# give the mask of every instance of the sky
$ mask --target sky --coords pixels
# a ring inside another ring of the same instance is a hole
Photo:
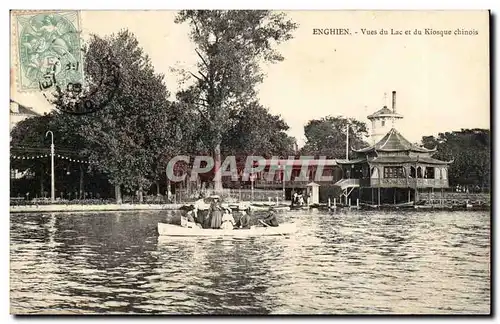
[[[296,137],[300,147],[305,143],[303,127],[309,120],[330,115],[352,117],[368,123],[366,116],[386,105],[391,106],[391,91],[397,91],[397,112],[405,116],[397,125],[398,130],[411,142],[418,142],[423,135],[435,135],[440,132],[458,130],[462,128],[490,128],[489,73],[489,24],[487,11],[436,11],[432,12],[418,11],[290,11],[286,14],[300,26],[294,32],[294,38],[278,47],[285,60],[275,64],[262,64],[267,77],[258,88],[260,102],[275,114],[280,114],[290,127],[289,135]],[[192,68],[197,59],[192,42],[188,38],[189,26],[174,23],[175,11],[81,11],[80,18],[83,39],[92,33],[104,36],[126,28],[135,34],[145,52],[150,56],[156,71],[165,75],[167,87],[172,94],[179,90],[179,77],[170,70],[174,67]],[[39,92],[26,93],[18,91],[16,86],[17,60],[14,46],[12,46],[11,63],[11,98],[40,112],[50,111],[52,107]],[[436,30],[477,30],[477,36],[454,35],[363,35],[362,28],[379,32],[381,28],[389,30],[411,30],[429,28]],[[314,35],[314,28],[349,28],[351,35]],[[15,36],[10,40],[15,46]]]

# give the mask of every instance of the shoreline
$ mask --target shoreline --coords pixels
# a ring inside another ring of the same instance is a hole
[[[28,205],[10,206],[10,213],[22,213],[45,212],[66,212],[117,211],[137,211],[160,210],[181,210],[182,207],[194,203],[192,202],[186,202],[184,203],[156,204],[132,204],[128,203],[124,204],[91,204],[87,205],[83,204],[57,204],[35,205]],[[250,206],[253,211],[268,210],[270,206],[278,210],[290,209],[288,204],[284,204],[276,205],[275,203],[263,202],[257,202],[241,201],[243,202],[227,203],[221,203],[225,207],[229,207],[233,209],[243,210]]]
[[[10,206],[10,213],[21,213],[44,212],[66,212],[97,211],[127,211],[164,210],[179,210],[185,204],[113,204],[91,205],[78,205],[50,204],[48,205],[40,205]]]
[[[62,204],[10,206],[10,213],[14,214],[44,212],[83,212],[112,211],[158,211],[163,210],[174,211],[181,210],[181,208],[190,203],[176,204],[112,204],[90,205],[66,205]],[[361,211],[378,210],[412,210],[416,211],[431,210],[462,211],[466,210],[470,211],[491,210],[490,206],[475,206],[471,208],[442,206],[434,205],[399,207],[382,206],[377,208],[346,206],[329,207],[325,204],[321,204],[316,206],[306,207],[295,209],[291,209],[289,205],[280,204],[279,206],[265,202],[241,202],[239,203],[230,203],[222,204],[228,207],[239,210],[247,208],[239,208],[239,205],[248,206],[254,211],[265,211],[272,207],[277,211],[318,210],[334,211],[337,210],[357,210]]]

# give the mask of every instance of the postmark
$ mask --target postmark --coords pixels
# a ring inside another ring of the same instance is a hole
[[[18,45],[17,52],[18,74],[18,90],[23,91],[44,91],[58,86],[63,89],[67,88],[68,84],[83,83],[83,57],[81,47],[79,11],[65,11],[61,12],[45,11],[27,12],[13,12],[17,31],[16,40]]]
[[[43,94],[47,100],[59,110],[66,113],[74,115],[82,115],[96,112],[107,107],[116,96],[120,88],[120,77],[121,65],[115,58],[114,53],[109,49],[102,51],[103,56],[96,60],[88,60],[85,65],[90,71],[82,82],[68,82],[65,87],[57,85],[50,91],[44,91]]]
[[[75,115],[81,115],[95,112],[106,107],[116,95],[119,89],[121,66],[110,47],[103,46],[106,42],[101,39],[93,45],[99,50],[92,60],[86,60],[86,54],[89,50],[89,44],[84,41],[81,34],[81,20],[79,11],[12,11],[15,32],[14,43],[16,50],[17,75],[16,79],[17,87],[20,92],[36,92],[41,93],[53,107],[60,111]]]

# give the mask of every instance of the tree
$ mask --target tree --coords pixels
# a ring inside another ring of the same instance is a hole
[[[424,136],[421,143],[427,148],[438,148],[433,157],[445,161],[454,160],[450,166],[449,171],[449,181],[452,186],[457,185],[471,185],[483,187],[489,186],[491,173],[491,153],[490,130],[484,129],[463,129],[459,131],[439,133],[437,137],[431,136]]]
[[[270,159],[272,156],[287,157],[294,154],[294,149],[295,139],[288,136],[285,132],[289,128],[285,121],[278,115],[272,115],[267,109],[256,102],[253,102],[235,116],[235,124],[225,135],[222,142],[222,153],[225,155],[237,155],[245,157],[248,155],[259,155]]]
[[[368,135],[366,124],[353,118],[336,117],[328,116],[320,119],[314,119],[309,121],[304,128],[306,140],[306,145],[301,149],[303,155],[325,156],[328,158],[345,158],[346,146],[346,127],[349,123],[349,146],[355,148],[367,147],[369,145],[362,139]]]
[[[105,107],[90,114],[82,115],[66,115],[67,124],[83,137],[85,143],[83,153],[95,162],[92,166],[106,175],[115,188],[116,202],[121,203],[121,188],[132,192],[138,190],[140,202],[142,199],[142,190],[149,187],[159,177],[163,160],[166,155],[171,155],[176,146],[175,142],[176,124],[176,106],[167,101],[168,93],[163,81],[164,76],[156,74],[149,58],[143,51],[134,35],[125,30],[104,38],[93,35],[86,49],[86,72],[90,79],[99,80],[103,70],[113,70],[109,65],[120,62],[119,78],[115,84],[108,83],[102,85],[101,93],[116,91],[116,93]],[[66,102],[59,102],[63,106]]]
[[[29,118],[19,122],[11,131],[10,153],[11,157],[11,169],[16,169],[22,172],[28,171],[34,174],[36,180],[40,185],[40,195],[42,196],[45,190],[44,178],[49,164],[49,158],[41,157],[50,154],[50,139],[45,138],[45,134],[50,127],[50,123],[52,119],[52,115],[45,115],[43,116]],[[31,159],[22,159],[22,157],[28,157]],[[21,157],[20,160],[16,157]],[[35,157],[34,159],[30,158]]]
[[[274,63],[284,59],[275,49],[276,45],[292,38],[291,32],[296,28],[296,24],[286,18],[285,14],[261,10],[183,10],[176,16],[176,23],[182,23],[187,22],[191,28],[190,38],[195,43],[197,55],[200,59],[195,73],[190,72],[191,76],[195,79],[195,83],[182,93],[183,103],[195,107],[205,121],[207,138],[205,140],[212,149],[215,163],[215,170],[219,170],[221,163],[221,147],[223,136],[234,124],[234,120],[244,105],[253,100],[255,93],[255,86],[264,79],[259,64],[263,61]],[[214,181],[216,191],[222,190],[222,183],[220,173],[216,172]]]
[[[46,134],[49,130],[53,132],[56,152],[55,166],[56,190],[67,192],[70,186],[69,182],[79,183],[79,191],[82,198],[84,190],[83,181],[84,173],[87,173],[87,164],[77,163],[73,163],[69,160],[60,159],[59,155],[76,160],[87,160],[82,153],[84,143],[82,138],[67,121],[67,114],[54,111],[46,115],[27,119],[22,121],[15,126],[11,133],[11,157],[22,157],[12,159],[12,167],[21,171],[27,171],[34,175],[35,181],[40,183],[40,196],[46,190],[45,183],[50,177],[50,146],[51,140],[50,135],[46,138]]]

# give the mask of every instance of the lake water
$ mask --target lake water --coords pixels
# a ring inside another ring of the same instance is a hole
[[[282,213],[278,217],[283,221],[296,221],[301,231],[292,237],[218,238],[157,238],[156,229],[157,222],[177,221],[178,214],[156,212],[146,212],[11,214],[10,278],[11,314],[42,313],[128,313],[201,314],[482,314],[490,313],[490,212],[374,212],[358,211],[327,213],[315,211]]]

